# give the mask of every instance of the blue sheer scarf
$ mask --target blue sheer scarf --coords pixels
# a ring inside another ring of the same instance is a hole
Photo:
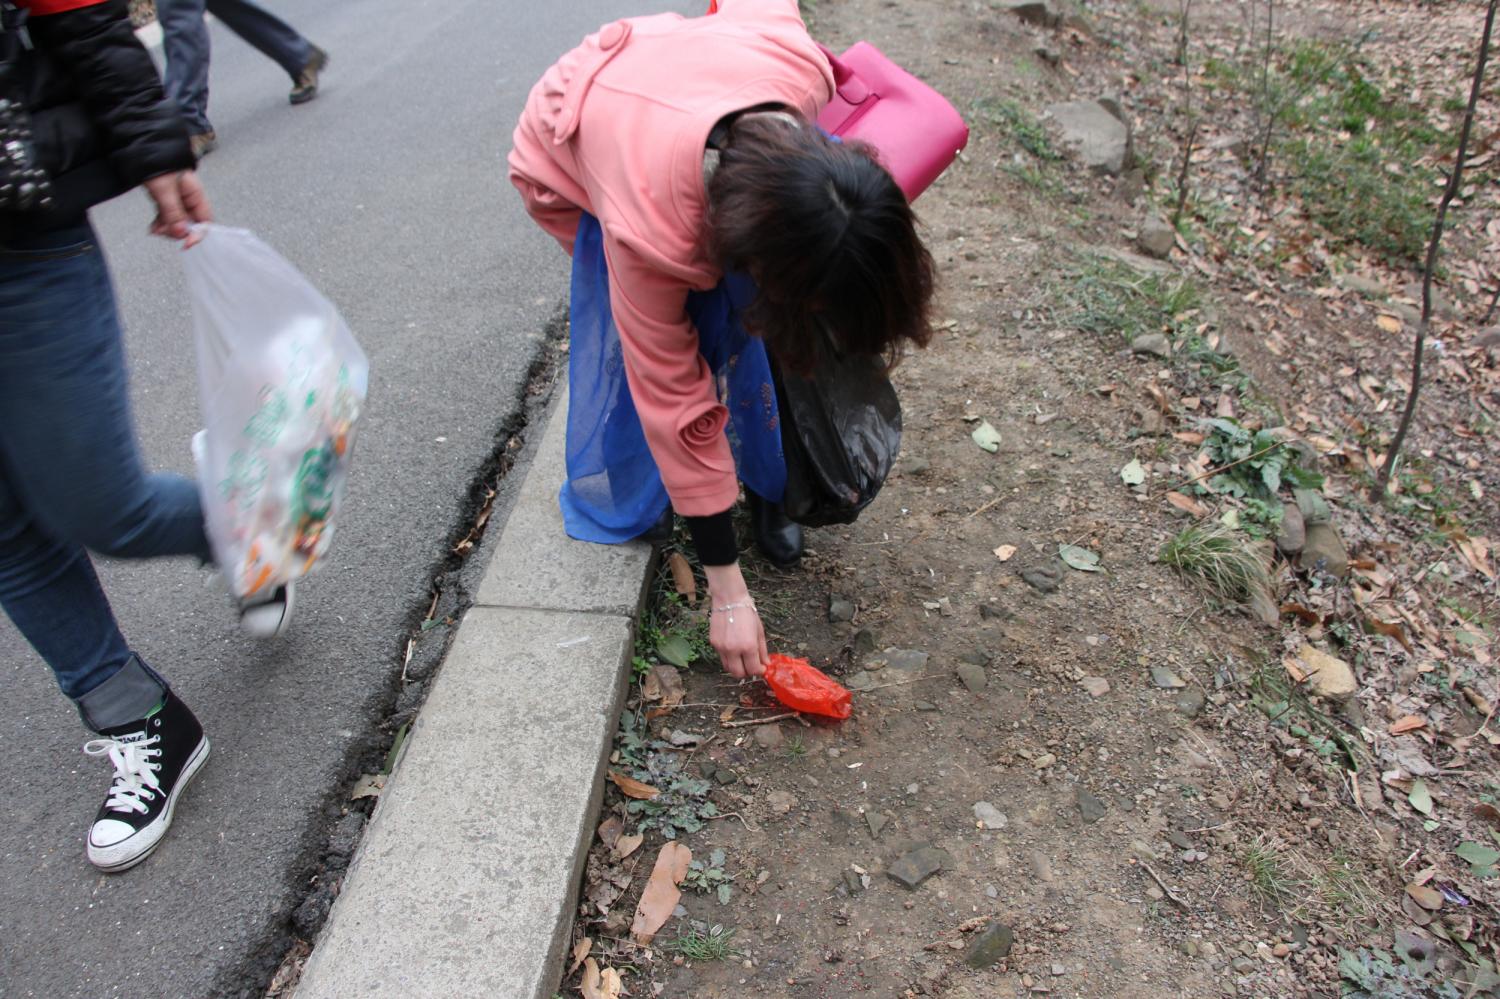
[[[651,527],[670,504],[626,383],[620,340],[611,315],[608,274],[601,227],[593,216],[582,215],[574,248],[571,290],[569,380],[570,391],[566,449],[567,477],[559,497],[568,536],[588,542],[618,543],[635,538]],[[779,502],[784,492],[786,476],[776,396],[764,343],[745,332],[739,315],[754,297],[755,287],[746,275],[730,274],[712,291],[690,293],[686,309],[699,335],[700,351],[712,371],[719,399],[730,411],[726,431],[741,482],[758,495]]]

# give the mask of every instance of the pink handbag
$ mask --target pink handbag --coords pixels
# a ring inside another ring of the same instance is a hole
[[[838,57],[824,47],[832,67],[837,87],[836,95],[818,116],[818,125],[834,136],[866,142],[876,149],[880,161],[912,202],[950,165],[967,143],[968,128],[955,108],[938,92],[901,68],[868,42],[858,42]]]

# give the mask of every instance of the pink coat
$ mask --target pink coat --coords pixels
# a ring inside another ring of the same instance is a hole
[[[834,83],[828,62],[806,31],[795,0],[721,0],[719,14],[691,19],[672,14],[627,19],[607,25],[554,64],[532,90],[514,136],[509,172],[532,217],[570,253],[582,210],[598,217],[603,231],[613,315],[621,339],[628,384],[650,448],[676,512],[692,517],[719,513],[733,506],[738,490],[732,455],[723,430],[729,414],[718,400],[684,304],[689,291],[713,289],[723,269],[707,255],[703,157],[709,130],[727,113],[772,102],[797,109],[811,121],[832,96]]]

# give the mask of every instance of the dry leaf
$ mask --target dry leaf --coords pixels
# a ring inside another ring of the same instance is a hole
[[[659,789],[627,776],[609,770],[608,779],[617,785],[626,796],[631,798],[645,800],[653,799],[661,793]]]
[[[726,723],[730,721],[738,710],[738,706],[729,706],[722,711],[719,717],[720,723]]]
[[[1489,566],[1489,543],[1487,538],[1480,537],[1455,540],[1455,544],[1463,558],[1473,569],[1492,581],[1496,578],[1494,570]]]
[[[612,815],[598,826],[597,835],[606,847],[613,848],[623,830],[623,823],[618,816]]]
[[[1423,908],[1430,911],[1438,911],[1443,905],[1443,894],[1435,888],[1413,884],[1406,887],[1407,894],[1419,905]]]
[[[1284,666],[1289,675],[1295,683],[1300,684],[1306,682],[1308,675],[1299,660],[1291,656],[1289,656],[1284,659]]]
[[[1193,498],[1179,492],[1172,491],[1167,493],[1165,497],[1169,504],[1178,509],[1195,517],[1205,517],[1210,513],[1209,509],[1200,502]]]
[[[650,677],[655,679],[663,708],[671,709],[682,703],[685,698],[685,690],[679,671],[675,667],[665,664],[658,664],[652,668]]]
[[[1409,653],[1414,651],[1412,644],[1406,636],[1404,630],[1399,623],[1388,623],[1372,617],[1365,617],[1366,630],[1394,639]]]
[[[993,554],[1002,562],[1008,561],[1017,551],[1016,545],[1002,545],[994,549]]]
[[[1408,715],[1391,724],[1389,730],[1391,735],[1398,735],[1424,728],[1428,725],[1426,719],[1417,715]]]
[[[567,973],[569,975],[573,974],[583,962],[590,952],[592,948],[593,941],[590,937],[585,937],[579,941],[575,945],[572,952],[573,962]]]
[[[1316,626],[1322,623],[1322,617],[1311,609],[1296,603],[1285,603],[1280,606],[1280,614],[1292,614],[1296,616],[1305,624],[1309,626]]]
[[[639,833],[620,835],[611,847],[613,855],[620,860],[624,860],[634,853],[642,844],[644,837]]]
[[[1376,322],[1380,329],[1388,333],[1399,333],[1402,328],[1401,320],[1395,316],[1382,314],[1378,316]]]
[[[638,945],[647,946],[674,911],[682,896],[678,886],[685,876],[692,858],[691,851],[682,843],[670,842],[663,846],[636,911],[631,927],[631,935]]]
[[[610,967],[601,972],[594,960],[590,958],[585,961],[585,969],[579,987],[584,999],[618,999],[623,993],[623,982],[618,972]]]
[[[673,551],[668,558],[668,562],[673,578],[676,592],[686,598],[689,606],[696,606],[697,596],[697,588],[693,570],[685,557],[679,552]]]

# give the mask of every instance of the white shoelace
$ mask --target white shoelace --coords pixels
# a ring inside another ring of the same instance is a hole
[[[108,756],[115,769],[115,774],[106,806],[113,811],[145,813],[148,809],[141,799],[153,800],[161,790],[157,772],[161,766],[151,760],[161,756],[162,750],[154,747],[160,740],[160,735],[148,738],[123,741],[108,738],[91,740],[84,745],[84,752],[91,756]]]

